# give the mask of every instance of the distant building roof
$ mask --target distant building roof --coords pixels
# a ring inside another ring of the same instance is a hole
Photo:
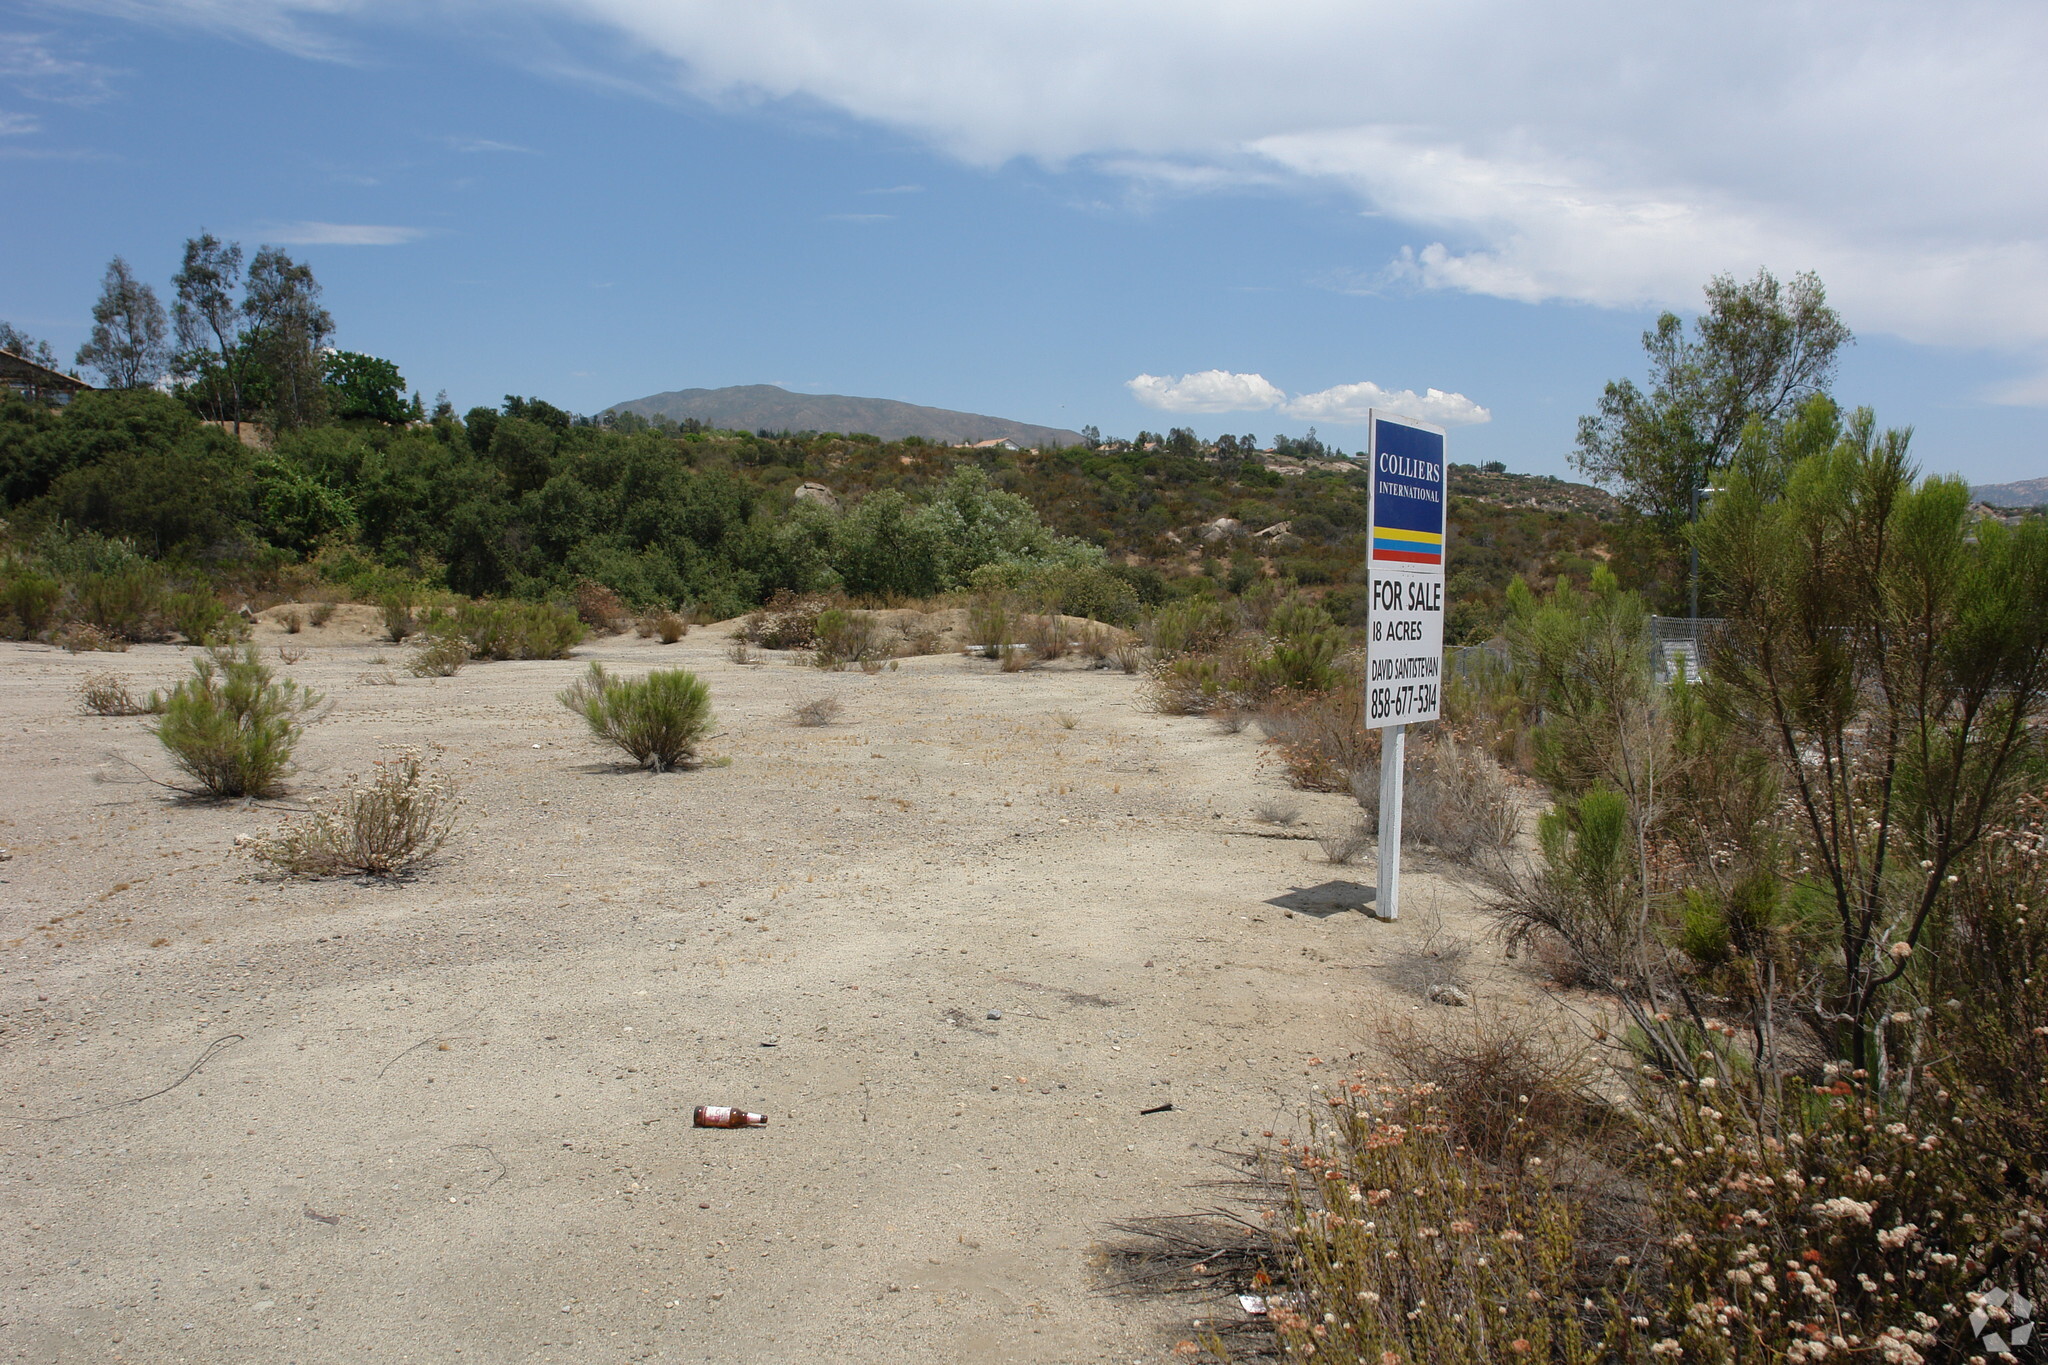
[[[972,443],[966,448],[975,449],[994,449],[1017,450],[1023,449],[1009,437],[998,437]]]
[[[75,393],[91,391],[94,387],[75,377],[50,368],[8,350],[0,350],[0,383],[27,397],[61,396],[66,399]]]

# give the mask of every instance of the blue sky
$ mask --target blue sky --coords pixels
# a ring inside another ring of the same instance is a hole
[[[518,391],[585,412],[661,389],[754,382],[900,399],[1118,434],[1188,424],[1205,434],[1318,430],[1347,449],[1363,441],[1353,415],[1373,400],[1446,418],[1454,457],[1564,475],[1575,422],[1609,378],[1642,373],[1637,336],[1661,307],[1689,308],[1712,273],[1817,269],[1857,335],[1836,391],[1915,431],[1921,463],[1985,481],[2048,475],[2048,179],[2038,171],[2048,132],[2048,10],[2027,4],[1638,7],[1604,3],[1387,5],[1300,0],[956,5],[933,0],[723,5],[687,0],[86,0],[0,4],[0,316],[71,354],[84,337],[101,269],[118,252],[165,293],[183,238],[198,231],[287,247],[314,264],[345,346],[394,358],[415,387],[465,407]]]

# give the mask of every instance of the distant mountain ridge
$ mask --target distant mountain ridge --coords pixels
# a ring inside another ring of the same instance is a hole
[[[774,385],[759,384],[709,389],[697,388],[665,392],[613,405],[608,411],[635,413],[644,417],[665,416],[677,421],[693,418],[713,428],[749,431],[809,431],[871,434],[887,441],[915,436],[951,446],[1007,438],[1019,446],[1063,447],[1081,444],[1081,433],[985,415],[916,405],[893,400],[826,394],[797,394]]]
[[[2001,484],[1973,486],[1970,493],[1974,501],[2000,507],[2031,507],[2048,505],[2048,477]]]

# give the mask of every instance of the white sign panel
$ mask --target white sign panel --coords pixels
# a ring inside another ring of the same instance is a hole
[[[1369,450],[1372,469],[1370,577],[1365,724],[1374,729],[1437,720],[1441,713],[1447,494],[1445,434],[1440,428],[1374,411],[1369,414]]]

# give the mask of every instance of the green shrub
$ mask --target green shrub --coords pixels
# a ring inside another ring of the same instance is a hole
[[[558,695],[564,705],[584,718],[595,736],[629,754],[639,765],[663,773],[691,756],[713,721],[708,685],[686,670],[656,670],[637,680],[612,677],[595,661],[583,678]]]
[[[241,638],[245,633],[243,622],[214,595],[202,592],[183,592],[170,595],[164,602],[164,612],[173,630],[188,643],[205,645],[225,643]]]
[[[30,571],[22,571],[9,579],[0,591],[0,615],[12,616],[23,638],[34,638],[48,628],[55,608],[62,595],[62,585],[58,580]]]
[[[1159,657],[1164,658],[1211,649],[1220,644],[1234,632],[1235,626],[1230,613],[1222,604],[1208,598],[1190,598],[1163,608],[1148,624],[1145,631],[1149,645]]]
[[[833,608],[821,612],[816,619],[815,630],[817,661],[820,667],[836,667],[843,663],[868,661],[880,653],[880,633],[873,614],[856,610]]]
[[[407,660],[407,670],[417,677],[443,677],[455,675],[471,658],[468,641],[455,636],[431,635],[422,638],[414,648]]]
[[[1136,622],[1140,609],[1139,596],[1132,584],[1099,565],[1074,564],[1060,566],[1041,572],[1030,585],[1048,611],[1122,626]]]
[[[402,642],[419,629],[416,615],[417,599],[410,591],[395,591],[380,595],[377,601],[387,636],[394,643]]]
[[[194,676],[179,684],[165,700],[163,716],[154,731],[180,769],[197,781],[203,794],[217,799],[275,794],[289,769],[291,754],[303,731],[304,719],[321,698],[292,681],[276,681],[252,645],[239,653],[222,647],[194,660]]]
[[[160,573],[153,565],[137,565],[84,576],[75,583],[73,591],[75,610],[80,619],[115,637],[131,641],[160,640],[164,633],[162,617],[165,596]]]
[[[1016,625],[1010,603],[1001,594],[989,593],[978,597],[969,605],[966,625],[969,642],[981,647],[992,656],[1002,652],[1010,641]]]
[[[420,623],[432,635],[457,637],[467,642],[471,658],[483,660],[557,659],[566,657],[569,651],[584,638],[585,628],[573,612],[550,604],[507,601],[461,604],[451,610],[431,612]]]

